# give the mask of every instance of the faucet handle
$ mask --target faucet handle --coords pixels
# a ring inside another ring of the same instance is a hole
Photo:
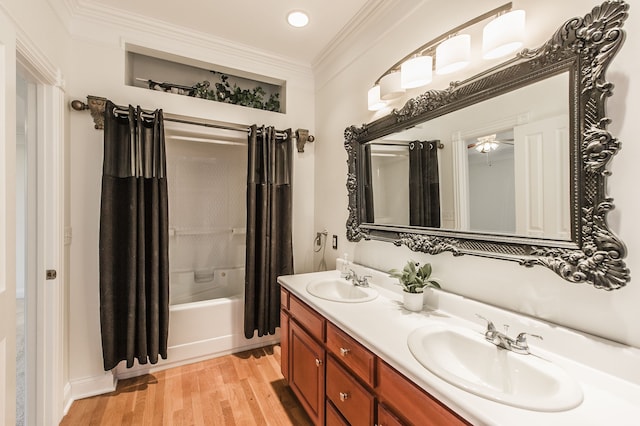
[[[487,331],[495,331],[496,329],[492,321],[478,314],[475,314],[478,318],[483,320],[486,321],[487,325]]]
[[[533,337],[538,339],[543,340],[542,336],[523,332],[519,333],[514,344],[513,345],[511,350],[518,353],[525,354],[530,354],[529,347],[527,340],[527,336]]]
[[[525,344],[526,346],[527,340],[527,336],[533,337],[542,340],[544,340],[542,336],[535,334],[528,333],[524,332],[520,333],[519,333],[516,339],[516,343],[521,344]]]
[[[356,272],[352,269],[350,267],[343,278],[347,280],[358,279]]]
[[[373,277],[370,275],[365,275],[361,277],[360,278],[358,281],[359,285],[364,287],[368,287],[369,285],[368,279]]]

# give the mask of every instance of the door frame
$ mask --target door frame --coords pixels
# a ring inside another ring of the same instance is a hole
[[[15,363],[16,335],[15,283],[16,279],[16,217],[15,200],[16,182],[15,173],[16,151],[15,107],[16,103],[15,46],[16,41],[15,29],[9,17],[0,9],[0,205],[5,207],[0,209],[0,312],[2,312],[0,319],[0,424],[15,424],[16,380],[16,367]]]
[[[27,72],[36,84],[37,112],[37,163],[36,224],[37,230],[36,263],[36,322],[35,401],[28,401],[36,406],[30,412],[35,414],[35,419],[28,419],[28,424],[59,424],[64,414],[66,401],[69,390],[65,382],[65,349],[68,340],[65,334],[65,309],[64,214],[65,199],[64,188],[64,84],[59,70],[18,30],[16,36],[16,63]],[[56,279],[46,279],[46,270],[56,270]]]

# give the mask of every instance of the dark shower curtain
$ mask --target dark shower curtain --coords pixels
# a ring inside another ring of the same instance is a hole
[[[415,141],[410,144],[409,163],[410,174],[409,178],[410,194],[410,226],[416,226],[440,228],[440,222],[439,175],[438,168],[438,147],[439,141]]]
[[[275,329],[280,325],[280,294],[277,276],[293,274],[292,231],[292,190],[291,186],[292,170],[292,147],[291,130],[286,130],[288,136],[283,140],[278,140],[275,129],[271,127],[258,128],[254,124],[251,128],[248,143],[247,207],[247,241],[246,252],[244,329],[246,338],[252,338],[256,330],[258,336],[275,333]]]
[[[141,109],[129,106],[128,113],[114,114],[115,104],[107,102],[105,113],[104,138],[104,157],[102,183],[99,251],[100,275],[100,311],[104,369],[109,371],[124,359],[128,368],[132,367],[136,358],[140,364],[158,363],[158,355],[166,360],[169,307],[168,220],[167,186],[163,118],[161,110],[144,114]]]

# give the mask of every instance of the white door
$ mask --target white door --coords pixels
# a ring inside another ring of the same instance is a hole
[[[15,425],[15,402],[16,398],[15,385],[16,379],[15,356],[15,339],[16,335],[15,322],[15,252],[16,248],[15,229],[16,222],[15,201],[15,162],[16,158],[15,127],[15,87],[16,83],[15,64],[15,30],[13,25],[0,9],[0,425]]]
[[[514,127],[515,182],[516,198],[516,234],[521,235],[567,240],[571,238],[570,221],[569,145],[567,116],[559,116]]]

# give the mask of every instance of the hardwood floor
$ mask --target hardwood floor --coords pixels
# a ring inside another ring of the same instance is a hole
[[[119,381],[116,392],[75,401],[61,423],[62,426],[93,425],[97,426],[118,425],[248,425],[312,425],[310,420],[284,380],[280,372],[280,345],[275,345],[162,371],[147,375]]]

